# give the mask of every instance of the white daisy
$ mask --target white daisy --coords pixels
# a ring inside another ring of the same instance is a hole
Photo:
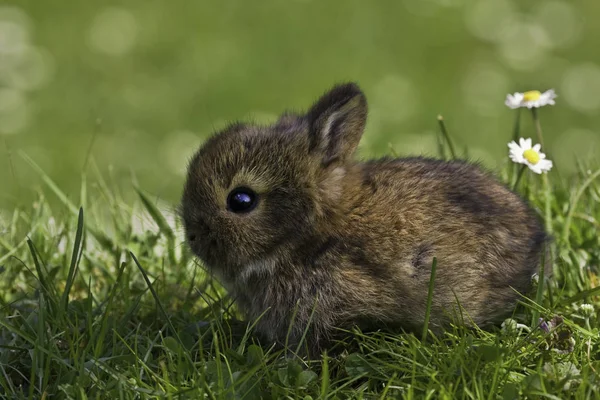
[[[526,165],[534,172],[538,174],[549,171],[553,165],[552,161],[546,159],[546,155],[540,151],[541,147],[541,144],[535,144],[532,148],[532,140],[520,138],[518,144],[514,141],[510,142],[508,146],[510,150],[508,155],[513,162]]]
[[[553,88],[542,93],[536,90],[528,91],[523,93],[517,92],[513,94],[508,94],[505,101],[505,105],[512,109],[523,107],[532,108],[538,108],[547,105],[554,105],[555,101],[554,100],[557,96]]]

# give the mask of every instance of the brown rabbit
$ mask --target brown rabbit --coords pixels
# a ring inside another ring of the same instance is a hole
[[[423,327],[433,257],[438,258],[430,324],[433,329],[441,329],[460,314],[466,324],[488,325],[499,321],[514,309],[520,292],[527,292],[540,261],[546,237],[541,223],[521,198],[478,167],[461,161],[448,162],[424,158],[382,159],[363,162],[352,159],[365,127],[367,108],[366,97],[354,83],[337,86],[320,98],[305,115],[284,114],[272,127],[236,123],[214,136],[202,146],[190,162],[181,210],[190,248],[226,287],[249,319],[259,319],[255,329],[271,341],[297,343],[306,333],[306,343],[313,354],[324,348],[337,329],[358,326],[364,328],[395,327],[413,330]]]

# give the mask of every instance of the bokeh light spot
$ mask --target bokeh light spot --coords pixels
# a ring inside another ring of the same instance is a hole
[[[510,84],[509,79],[502,69],[493,65],[479,63],[468,69],[463,82],[462,88],[464,95],[464,100],[469,109],[475,110],[479,114],[485,116],[496,116],[505,110],[498,106],[499,100],[505,96],[509,89]]]
[[[12,134],[20,132],[27,124],[28,116],[28,111],[26,98],[20,90],[9,88],[0,88],[0,134]]]
[[[31,24],[27,15],[22,11],[15,7],[0,7],[0,70],[6,61],[5,57],[10,56],[16,56],[22,53],[25,49],[29,41],[29,33]]]
[[[550,41],[547,34],[541,25],[532,23],[525,18],[521,18],[512,19],[509,24],[510,29],[507,29],[501,36],[499,46],[499,53],[505,63],[513,69],[527,71],[539,68],[545,61]]]
[[[561,92],[569,105],[575,109],[582,112],[596,112],[600,107],[600,68],[597,64],[591,63],[585,63],[570,68],[565,72],[561,86]]]
[[[514,7],[511,2],[504,0],[479,0],[467,8],[466,17],[466,25],[470,32],[479,39],[490,41],[495,41],[500,39],[502,35],[507,29],[507,23],[514,15]]]
[[[17,65],[5,74],[5,79],[10,86],[24,90],[34,90],[39,88],[46,84],[52,76],[54,71],[54,61],[52,55],[48,52],[35,46],[27,46],[24,52],[18,61]]]
[[[542,2],[537,10],[536,16],[536,20],[544,29],[547,33],[549,40],[553,47],[565,48],[571,45],[577,41],[581,36],[582,28],[582,21],[580,16],[572,5],[566,2],[560,1],[549,1],[547,2]]]
[[[121,56],[130,52],[135,45],[138,31],[138,26],[134,15],[128,10],[114,7],[110,7],[100,12],[93,20],[88,36],[89,44],[93,49],[99,52],[114,56]]]

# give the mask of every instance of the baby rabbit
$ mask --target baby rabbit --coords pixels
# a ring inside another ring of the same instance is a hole
[[[526,292],[539,265],[546,238],[543,226],[522,199],[480,168],[462,161],[448,162],[424,158],[386,158],[362,162],[352,158],[364,130],[367,114],[367,100],[357,84],[337,85],[319,99],[304,115],[285,114],[270,127],[236,123],[206,141],[190,162],[182,200],[181,212],[189,245],[202,262],[220,280],[250,320],[258,319],[256,330],[270,341],[296,343],[304,336],[310,353],[315,354],[326,347],[338,328],[398,328],[414,330],[423,328],[433,257],[438,258],[430,321],[432,329],[440,330],[457,316],[466,324],[489,325],[502,320],[515,306],[520,293]]]

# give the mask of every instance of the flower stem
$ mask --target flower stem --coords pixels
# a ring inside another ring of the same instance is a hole
[[[519,171],[515,181],[512,187],[513,191],[515,191],[522,176],[527,167],[526,165],[522,165],[521,169]]]
[[[518,141],[520,134],[520,120],[521,108],[517,108],[516,112],[516,116],[513,131],[513,135],[512,140],[518,143]]]
[[[538,140],[541,145],[541,146],[544,150],[545,148],[543,140],[543,135],[537,109],[535,107],[531,109],[536,132]]]
[[[543,174],[542,180],[544,185],[545,193],[544,199],[545,201],[545,223],[547,232],[552,236],[553,230],[552,223],[552,219],[551,194],[552,190],[550,182],[548,178],[547,174]]]
[[[519,143],[520,131],[520,124],[521,108],[517,108],[516,111],[516,116],[514,125],[513,130],[513,135],[512,139],[515,143]],[[511,178],[514,178],[517,173],[517,171],[518,165],[514,162],[510,171],[511,173]],[[519,179],[523,171],[521,170],[519,174]],[[513,188],[513,190],[516,186],[516,182]],[[517,182],[518,184],[518,179]]]
[[[546,246],[545,244],[542,248],[541,263],[538,275],[538,285],[536,293],[536,302],[538,306],[542,306],[544,295],[545,273],[545,268],[547,264],[548,260],[546,259],[547,253]],[[536,308],[533,309],[531,327],[534,328],[537,326],[540,314],[539,310]]]
[[[552,209],[552,188],[547,173],[543,173],[542,179],[544,190],[544,216],[545,228],[548,234],[552,236],[553,232]],[[532,116],[538,140],[542,148],[545,149],[542,130],[537,110],[536,108],[532,108]],[[547,246],[549,246],[548,252],[543,255],[548,257],[548,259],[544,261],[544,265],[542,267],[542,272],[544,268],[548,268],[549,272],[553,270],[553,262],[555,251],[555,246],[553,242]],[[544,284],[540,278],[540,285]]]
[[[543,174],[542,180],[544,185],[545,215],[545,221],[546,229],[550,235],[553,233],[552,221],[551,198],[551,186],[548,178],[546,174]],[[545,149],[543,141],[543,135],[541,126],[540,121],[538,115],[537,108],[532,108],[532,115],[535,128],[537,134],[538,140],[542,148]]]
[[[453,143],[449,135],[445,125],[443,116],[442,115],[438,115],[438,122],[442,133],[446,142],[447,142],[450,152],[452,159],[456,159],[456,154]]]

